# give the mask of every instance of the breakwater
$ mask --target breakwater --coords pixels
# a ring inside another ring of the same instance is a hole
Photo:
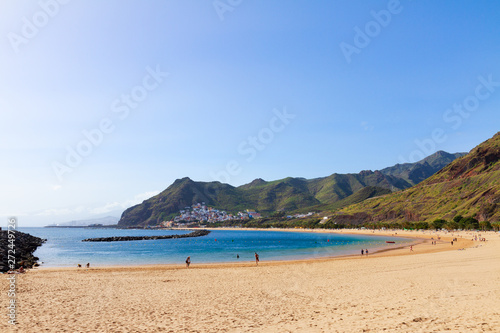
[[[25,268],[31,268],[37,265],[38,257],[33,256],[33,254],[37,248],[43,244],[46,240],[32,235],[15,230],[0,230],[0,272],[6,272],[11,269],[18,269],[21,265]],[[9,239],[9,234],[13,235]]]
[[[92,238],[88,238],[81,241],[85,242],[104,242],[125,241],[148,240],[172,239],[196,237],[199,237],[208,235],[211,232],[207,230],[197,230],[188,234],[176,235],[154,236],[120,236],[114,237]]]

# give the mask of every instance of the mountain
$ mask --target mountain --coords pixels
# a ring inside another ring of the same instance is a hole
[[[236,187],[218,182],[196,182],[188,178],[178,179],[164,191],[138,205],[132,207],[124,211],[118,224],[122,227],[155,225],[178,214],[179,210],[196,203],[204,202],[209,206],[230,212],[236,212],[248,209],[254,209],[263,213],[269,213],[280,210],[291,211],[319,211],[336,209],[374,197],[408,188],[431,172],[447,164],[449,160],[461,154],[450,154],[443,152],[438,152],[417,163],[398,165],[378,171],[366,170],[356,174],[333,174],[327,177],[311,179],[289,177],[284,179],[273,181],[266,181],[260,178],[242,186]]]
[[[467,154],[465,153],[459,153],[451,154],[443,151],[439,151],[418,162],[414,163],[397,164],[397,165],[380,170],[384,174],[402,178],[412,185],[415,185],[428,178],[456,159]]]
[[[458,215],[475,217],[478,221],[498,222],[500,218],[500,131],[495,136],[472,149],[469,154],[455,160],[435,174],[417,185],[406,190],[367,200],[344,208],[333,217],[334,221],[356,223],[396,221],[429,221],[440,219],[450,220]]]
[[[51,226],[87,226],[93,224],[112,225],[116,224],[119,220],[119,218],[111,216],[106,216],[106,217],[91,219],[81,220],[77,220],[61,223],[48,225]]]
[[[305,181],[294,178],[289,178],[272,182],[258,182],[252,185],[248,184],[240,187],[236,187],[218,182],[196,182],[188,178],[177,180],[164,191],[138,205],[132,207],[124,211],[119,222],[119,226],[139,226],[154,225],[179,213],[179,210],[196,203],[204,202],[209,206],[232,212],[242,211],[246,209],[254,209],[264,212],[270,212],[282,209],[291,210],[321,203],[308,192]]]

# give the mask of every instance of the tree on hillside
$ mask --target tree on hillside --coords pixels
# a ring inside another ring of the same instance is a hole
[[[488,221],[481,221],[483,222],[479,222],[479,227],[482,231],[486,231],[494,229],[493,228],[492,224]]]
[[[442,219],[437,219],[432,222],[431,223],[430,227],[437,230],[443,228],[443,227],[447,222],[446,220]]]
[[[467,217],[461,220],[461,224],[465,225],[464,226],[464,229],[475,230],[479,229],[479,224],[478,220],[472,217]]]
[[[418,223],[414,223],[414,228],[418,230],[425,229],[423,230],[427,230],[429,228],[429,224],[426,222],[416,222]]]
[[[278,211],[277,211],[270,215],[269,217],[277,219],[275,218],[282,218],[286,217],[286,211],[282,210]]]
[[[497,222],[493,222],[492,225],[493,230],[498,231],[500,230],[500,221],[495,221]]]
[[[454,221],[449,221],[443,226],[448,230],[453,230],[458,229],[458,223],[453,220]]]
[[[457,225],[456,229],[464,229],[465,227],[464,221],[463,223],[464,217],[462,215],[458,215],[453,218],[453,223],[454,221]]]

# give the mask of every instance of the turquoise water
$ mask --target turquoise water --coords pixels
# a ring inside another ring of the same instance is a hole
[[[384,249],[411,243],[412,239],[378,236],[345,235],[301,232],[220,230],[213,231],[207,236],[192,238],[117,242],[82,242],[83,239],[95,237],[161,235],[184,234],[191,231],[173,230],[143,230],[47,228],[19,228],[19,230],[42,238],[47,238],[47,242],[35,252],[45,267],[70,267],[90,262],[92,266],[116,265],[163,264],[183,264],[187,256],[191,256],[192,263],[212,263],[246,261],[254,261],[254,251],[260,255],[260,261],[302,259],[359,254],[361,249],[369,249],[372,253],[378,249]],[[386,244],[387,240],[395,241],[397,244]]]

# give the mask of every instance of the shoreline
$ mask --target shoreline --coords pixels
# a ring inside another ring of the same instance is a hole
[[[392,248],[376,249],[368,255],[352,254],[301,259],[279,260],[267,260],[262,258],[258,266],[273,266],[292,265],[319,262],[323,262],[353,259],[363,259],[383,257],[403,256],[427,253],[435,253],[468,248],[474,246],[475,242],[459,236],[454,232],[449,235],[445,232],[441,231],[437,232],[428,230],[424,232],[397,230],[388,230],[332,229],[282,229],[274,228],[270,229],[252,228],[203,228],[212,231],[222,230],[247,231],[271,231],[292,232],[315,233],[340,234],[374,236],[384,236],[406,238],[414,239],[414,242]],[[184,264],[139,264],[121,265],[100,265],[92,266],[88,269],[84,268],[70,267],[59,267],[55,266],[45,267],[42,265],[31,270],[39,271],[78,271],[89,270],[93,271],[113,269],[118,271],[129,270],[177,270],[186,268]],[[189,269],[207,269],[218,268],[251,267],[255,266],[255,261],[250,260],[246,261],[213,262],[201,263],[192,262]],[[451,240],[456,237],[460,240],[452,246],[450,244]],[[437,241],[436,245],[429,245],[431,238]],[[198,228],[186,228],[178,230],[201,230]],[[460,234],[476,234],[479,232],[464,232]],[[408,250],[410,246],[413,246],[413,251]],[[439,241],[437,237],[441,238]]]
[[[414,247],[414,253],[407,248],[395,249],[374,255],[294,261],[249,263],[236,263],[209,265],[193,265],[187,270],[184,265],[168,265],[74,268],[56,268],[34,269],[25,274],[16,275],[16,326],[9,325],[6,320],[0,321],[0,332],[29,332],[35,327],[41,332],[280,332],[459,332],[496,331],[500,324],[498,278],[500,274],[500,234],[492,232],[481,233],[487,242],[471,242],[474,233],[463,233],[453,248],[447,239],[458,234],[442,234],[442,242],[432,246],[429,237],[437,237],[434,233],[420,234],[422,242]],[[9,283],[6,278],[0,285],[0,306],[7,314]],[[465,250],[459,250],[466,245],[471,245]]]

